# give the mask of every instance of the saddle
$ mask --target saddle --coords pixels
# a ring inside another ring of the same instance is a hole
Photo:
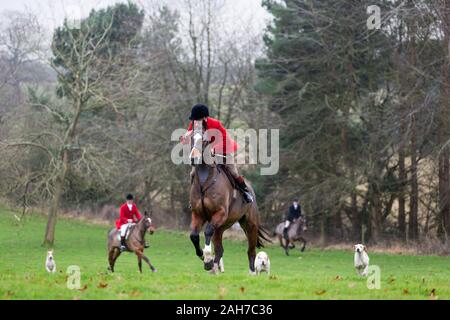
[[[220,171],[218,172],[223,171],[228,179],[233,188],[234,189],[239,190],[239,188],[234,178],[225,165],[221,164],[217,164],[217,169]],[[194,175],[192,175],[190,181],[191,185],[193,184],[194,180]]]
[[[218,167],[219,170],[223,170],[223,171],[227,177],[233,188],[234,189],[239,190],[238,186],[234,178],[226,166],[222,164],[219,164]]]
[[[125,239],[128,240],[129,236],[131,233],[131,232],[135,226],[137,224],[132,223],[128,228],[125,235]],[[120,232],[119,230],[116,231],[117,237],[117,238],[119,241],[119,242],[121,241],[121,237]]]

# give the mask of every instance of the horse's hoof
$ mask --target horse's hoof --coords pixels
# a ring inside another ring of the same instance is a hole
[[[154,267],[152,270],[153,273],[156,273],[157,271],[156,267],[155,269]]]
[[[219,268],[218,264],[213,264],[213,266],[210,271],[209,273],[213,275],[217,275],[219,272]]]
[[[208,262],[205,262],[204,265],[204,269],[207,271],[212,270],[214,266],[214,261],[212,260]]]
[[[254,271],[249,270],[249,275],[254,276],[256,276],[258,274]]]
[[[287,251],[285,251],[286,256],[289,256],[289,252]]]

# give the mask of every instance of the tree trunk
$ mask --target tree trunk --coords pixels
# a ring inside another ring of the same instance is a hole
[[[170,206],[172,214],[174,214],[175,220],[175,226],[177,230],[178,230],[180,226],[179,223],[179,214],[175,207],[175,195],[174,188],[174,184],[173,182],[170,186]]]
[[[353,235],[353,240],[359,242],[361,238],[362,215],[363,214],[358,212],[357,201],[357,195],[356,191],[353,191],[351,195],[351,215],[352,219]]]
[[[413,114],[411,118],[411,143],[410,147],[411,155],[411,186],[410,203],[409,222],[408,235],[410,240],[414,241],[418,240],[418,207],[419,195],[418,184],[417,161],[417,132],[415,115]]]
[[[327,226],[326,228],[327,222],[327,218],[325,213],[321,213],[323,214],[320,214],[320,244],[321,246],[325,246],[327,242],[327,236],[326,232]]]
[[[368,219],[370,222],[368,226],[369,228],[370,237],[372,241],[376,242],[381,239],[382,229],[382,206],[380,197],[380,193],[378,183],[375,178],[371,178],[369,183],[369,198],[370,200],[369,215]]]
[[[334,216],[334,233],[336,240],[342,240],[343,238],[343,231],[342,220],[341,211],[339,210],[337,210]]]
[[[61,170],[55,184],[55,192],[49,214],[46,229],[45,238],[43,244],[45,246],[53,246],[55,239],[55,232],[57,219],[57,215],[59,208],[61,197],[63,192],[65,179],[68,169],[69,163],[69,159],[68,150],[63,151],[63,162]]]
[[[450,1],[445,1],[444,6],[444,18],[446,23],[444,25],[444,51],[446,58],[443,67],[443,93],[441,105],[441,113],[438,133],[439,145],[444,147],[439,156],[439,224],[438,233],[441,239],[447,240],[450,233],[450,183],[449,179],[450,173],[450,148],[448,144],[448,141],[450,133],[449,123],[450,115],[450,87],[449,78],[450,56],[450,36],[449,32],[450,24]]]
[[[407,176],[405,166],[405,159],[404,150],[400,150],[399,155],[399,185],[400,190],[398,196],[398,203],[399,207],[398,212],[398,229],[399,235],[401,240],[406,241],[406,209],[405,192],[404,187],[407,180]]]
[[[56,182],[55,187],[55,193],[53,199],[52,205],[49,213],[45,236],[43,245],[49,246],[54,244],[55,238],[55,230],[57,218],[61,197],[63,192],[66,175],[69,169],[70,164],[69,153],[69,149],[72,145],[75,140],[77,127],[78,123],[81,113],[83,105],[83,98],[81,94],[75,101],[75,111],[74,116],[72,122],[67,131],[64,140],[64,144],[63,146],[64,150],[62,153],[62,167]],[[78,88],[80,88],[83,86],[79,83]]]

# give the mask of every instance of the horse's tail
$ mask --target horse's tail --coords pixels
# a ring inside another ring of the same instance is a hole
[[[272,241],[270,238],[269,232],[263,227],[261,226],[259,226],[258,231],[257,248],[263,248],[264,246],[264,241],[269,242],[267,243],[272,243]]]

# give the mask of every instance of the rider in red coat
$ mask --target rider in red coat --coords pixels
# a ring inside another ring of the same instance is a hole
[[[211,150],[216,155],[221,156],[227,159],[224,164],[235,180],[238,187],[242,193],[246,202],[249,203],[253,202],[253,197],[247,186],[243,177],[239,175],[238,171],[234,162],[234,158],[233,154],[237,151],[238,147],[237,143],[228,135],[227,131],[219,120],[209,117],[209,111],[207,106],[201,104],[197,104],[192,109],[190,119],[191,121],[186,134],[180,138],[182,143],[187,143],[197,127],[203,128],[204,132],[211,132],[211,142],[212,146]],[[215,134],[215,131],[220,134]]]
[[[213,154],[229,155],[236,152],[238,148],[237,143],[228,135],[227,131],[219,120],[209,117],[204,120],[206,130],[218,130],[221,134],[217,137],[213,136],[211,142],[212,146],[211,150],[215,153]],[[192,132],[193,128],[193,121],[191,121],[188,129],[188,133]]]
[[[120,216],[118,220],[116,220],[116,226],[119,231],[120,229],[121,241],[121,249],[122,251],[126,250],[126,238],[125,240],[127,230],[129,226],[129,223],[137,223],[141,219],[141,215],[138,210],[136,204],[134,204],[133,197],[130,193],[126,198],[127,202],[120,207]]]

